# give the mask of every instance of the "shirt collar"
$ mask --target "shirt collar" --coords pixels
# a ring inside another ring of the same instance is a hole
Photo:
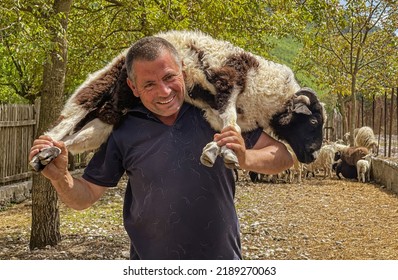
[[[148,119],[152,119],[158,122],[160,122],[160,120],[149,110],[141,103],[138,104],[138,105],[133,108],[130,109],[126,112],[133,114],[143,115],[147,117]],[[187,104],[189,103],[184,102],[181,107],[178,113],[178,115],[176,121],[180,120],[178,119],[193,105]]]

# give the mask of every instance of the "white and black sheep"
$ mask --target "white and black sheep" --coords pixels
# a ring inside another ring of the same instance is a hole
[[[312,162],[315,158],[314,153],[321,148],[322,140],[322,130],[325,112],[316,95],[311,89],[301,88],[295,80],[293,72],[286,66],[269,61],[261,57],[245,51],[225,41],[217,40],[201,32],[179,31],[172,31],[155,35],[170,41],[176,48],[183,61],[183,70],[185,74],[186,92],[185,101],[204,110],[206,119],[214,129],[219,131],[227,125],[233,125],[245,132],[260,127],[290,144],[299,160],[306,163]],[[97,148],[107,139],[113,127],[118,125],[126,111],[141,101],[134,97],[126,82],[127,75],[125,65],[125,50],[104,68],[90,76],[74,93],[67,102],[56,125],[46,133],[54,139],[64,141],[70,152],[75,153]],[[227,149],[220,149],[214,142],[210,142],[204,149],[201,159],[202,163],[211,167],[220,151],[227,166],[234,169],[238,164],[233,152]],[[43,169],[40,160],[47,157],[39,153],[30,163],[35,170]]]

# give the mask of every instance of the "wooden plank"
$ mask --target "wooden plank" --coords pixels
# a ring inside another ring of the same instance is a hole
[[[32,145],[37,120],[36,111],[34,105],[0,105],[0,177],[0,183],[11,183],[14,181],[28,179],[32,176],[28,165],[28,157],[31,145]]]
[[[30,120],[12,121],[0,121],[0,127],[11,127],[28,126],[34,125],[36,124],[36,120],[32,119],[34,120]]]
[[[31,172],[27,172],[23,173],[10,176],[0,178],[0,184],[2,184],[10,182],[18,181],[24,179],[30,178],[31,176]]]

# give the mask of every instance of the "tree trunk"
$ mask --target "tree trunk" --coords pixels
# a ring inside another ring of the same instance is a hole
[[[384,156],[388,155],[387,154],[387,116],[388,112],[387,105],[387,89],[385,89],[384,98]]]
[[[372,97],[372,126],[371,126],[374,131],[375,129],[375,116],[376,118],[375,111],[375,95],[373,92]]]
[[[343,137],[345,133],[349,131],[348,126],[348,122],[346,110],[346,104],[343,95],[340,93],[338,93],[338,101],[340,105],[340,111],[342,118],[342,123],[343,127],[342,136]]]
[[[393,86],[391,90],[390,111],[390,116],[389,125],[390,123],[389,130],[389,142],[388,157],[391,157],[392,143],[393,127],[394,111],[393,113],[394,105],[394,90]]]
[[[43,77],[43,84],[41,96],[41,106],[39,124],[37,135],[41,135],[56,119],[59,115],[64,102],[63,93],[67,59],[67,50],[66,33],[68,21],[68,15],[72,4],[72,0],[54,0],[52,17],[59,19],[58,23],[62,28],[61,30],[54,24],[49,23],[48,29],[52,36],[53,49],[49,53],[48,58],[44,66]],[[48,245],[54,246],[59,242],[61,237],[59,227],[60,223],[59,214],[58,198],[56,193],[49,181],[39,174],[33,175],[32,194],[32,221],[30,241],[30,249],[39,248],[43,248]]]
[[[354,146],[354,141],[355,137],[354,132],[357,118],[356,117],[357,109],[356,90],[356,76],[354,73],[352,77],[351,90],[351,98],[352,104],[351,109],[350,128],[350,145],[353,146]]]

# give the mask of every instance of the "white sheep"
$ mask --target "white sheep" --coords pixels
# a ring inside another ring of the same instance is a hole
[[[328,145],[323,145],[319,151],[319,152],[316,159],[313,163],[309,164],[306,166],[308,175],[308,172],[315,174],[316,171],[320,169],[324,171],[324,175],[323,178],[330,177],[332,176],[332,166],[334,162],[334,155],[336,150],[336,146],[333,144],[326,144]]]
[[[357,170],[358,182],[363,182],[363,183],[371,181],[370,180],[370,172],[371,166],[372,156],[373,155],[369,154],[364,157],[364,159],[357,160],[356,166]]]
[[[297,177],[297,183],[301,183],[302,181],[302,177],[303,165],[302,163],[298,161],[297,157],[294,152],[290,146],[291,145],[286,144],[287,148],[291,155],[293,159],[293,164],[287,171],[287,176],[288,176],[286,181],[289,183],[293,183],[295,176]]]
[[[372,128],[367,126],[362,126],[364,127],[359,128],[356,134],[354,141],[354,146],[359,147],[365,147],[370,151],[374,153],[377,151],[377,141]]]
[[[201,32],[179,31],[171,31],[155,35],[165,39],[174,45],[178,51],[183,62],[183,70],[185,74],[186,90],[185,101],[204,110],[206,119],[215,130],[219,131],[226,126],[232,125],[244,132],[260,127],[268,132],[272,132],[280,139],[288,142],[301,162],[312,162],[315,158],[314,154],[322,145],[322,130],[325,112],[314,92],[307,88],[300,88],[291,69],[283,65],[272,62],[237,47],[228,42],[215,39]],[[112,130],[113,126],[118,124],[127,110],[140,101],[133,96],[126,82],[127,74],[125,64],[126,50],[115,58],[109,65],[92,75],[70,97],[61,113],[58,124],[46,133],[54,139],[64,141],[70,152],[75,153],[97,148],[101,143],[105,142]],[[201,160],[203,165],[212,166],[218,154],[222,155],[227,166],[231,168],[237,168],[237,159],[233,152],[224,147],[220,149],[215,142],[211,142],[204,148]],[[35,157],[30,164],[35,170],[43,168]]]

